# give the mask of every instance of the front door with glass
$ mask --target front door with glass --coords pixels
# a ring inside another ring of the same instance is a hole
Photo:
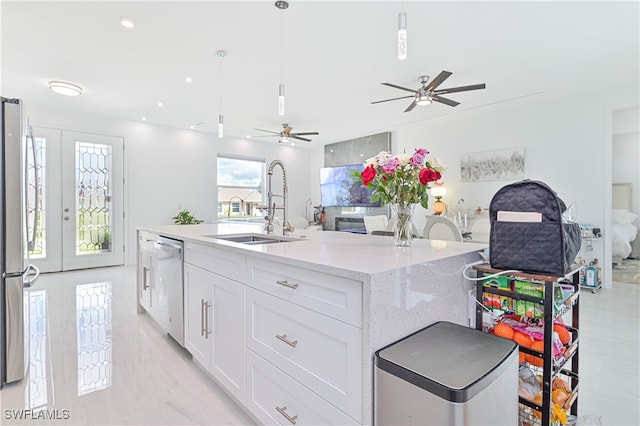
[[[30,254],[33,262],[46,272],[116,265],[122,264],[124,259],[123,212],[123,139],[118,137],[43,128],[34,128],[34,134],[37,164],[30,166],[39,168],[40,180],[38,187],[30,183],[31,192],[39,191],[39,197],[31,197],[40,203],[40,216],[36,222],[37,241]],[[36,209],[30,209],[31,215]]]

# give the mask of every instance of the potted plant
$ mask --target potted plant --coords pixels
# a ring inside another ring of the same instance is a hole
[[[184,210],[179,211],[177,215],[172,218],[175,224],[183,225],[192,224],[198,224],[203,223],[203,221],[195,218],[191,212],[187,209],[182,209]]]

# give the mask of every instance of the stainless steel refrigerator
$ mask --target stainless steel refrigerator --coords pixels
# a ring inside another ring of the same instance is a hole
[[[28,367],[29,345],[29,317],[28,288],[34,284],[39,275],[38,268],[28,262],[27,220],[28,216],[27,194],[28,166],[27,154],[29,150],[28,145],[33,143],[33,137],[23,125],[21,100],[1,98],[1,104],[0,189],[0,249],[1,275],[0,306],[2,311],[0,317],[0,373],[1,377],[0,386],[24,378]],[[34,173],[37,168],[30,168]]]

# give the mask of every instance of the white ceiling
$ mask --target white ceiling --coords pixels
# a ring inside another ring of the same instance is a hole
[[[147,122],[187,129],[192,124],[204,122],[197,130],[215,134],[218,113],[224,113],[226,136],[264,135],[255,128],[278,130],[287,122],[298,132],[318,131],[309,147],[394,129],[402,125],[497,104],[504,106],[639,81],[640,2],[507,2],[355,1],[351,2],[290,0],[290,7],[282,13],[271,1],[242,1],[36,2],[0,1],[2,30],[1,92],[4,97],[19,97],[34,105],[129,120],[149,117]],[[454,108],[436,103],[403,113],[411,98],[371,106],[370,102],[409,94],[380,84],[386,82],[417,89],[419,75],[436,76],[443,69],[454,73],[440,88],[486,83],[487,89],[446,95],[462,104]],[[408,15],[408,60],[398,61],[396,54],[397,18],[402,6]],[[78,83],[85,89],[81,97],[69,98],[51,93],[46,86],[51,79]],[[277,94],[283,60],[286,92],[286,116],[277,116]],[[135,19],[136,27],[128,31],[119,25],[120,16]],[[220,62],[215,51],[225,50],[228,56]],[[284,35],[284,55],[281,59],[281,28]],[[277,138],[263,138],[264,143],[277,143]],[[184,81],[188,75],[194,80],[189,85]]]

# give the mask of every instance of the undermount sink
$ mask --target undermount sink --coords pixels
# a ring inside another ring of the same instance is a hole
[[[253,245],[277,243],[285,242],[298,241],[299,238],[280,236],[260,234],[235,234],[231,235],[205,235],[205,237],[214,238],[227,241],[245,244],[249,245]]]

